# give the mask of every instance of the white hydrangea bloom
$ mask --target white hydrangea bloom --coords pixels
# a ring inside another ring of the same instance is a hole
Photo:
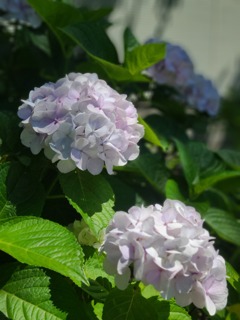
[[[40,18],[31,7],[26,0],[1,0],[0,3],[0,10],[2,10],[5,12],[4,17],[4,19],[9,20],[13,19],[25,24],[32,26],[34,28],[38,28],[41,24],[42,22]]]
[[[23,100],[23,104],[19,107],[18,115],[22,120],[23,131],[21,135],[21,139],[23,144],[30,148],[35,155],[42,149],[44,149],[45,155],[54,162],[58,162],[57,166],[61,172],[69,172],[77,167],[81,170],[86,170],[95,175],[100,173],[105,165],[109,174],[113,174],[113,166],[124,166],[129,160],[133,160],[138,156],[139,152],[138,141],[142,138],[144,133],[143,126],[138,123],[136,109],[132,103],[126,100],[126,95],[121,95],[109,86],[95,74],[70,73],[70,74],[54,83],[49,83],[42,86],[31,91],[27,100]]]
[[[151,284],[167,299],[174,297],[179,305],[186,306],[192,303],[199,308],[206,307],[210,315],[214,315],[216,311],[222,309],[226,306],[228,293],[226,281],[226,272],[225,261],[214,248],[212,238],[207,230],[203,228],[203,220],[193,207],[186,206],[178,200],[166,200],[162,206],[158,205],[146,207],[133,207],[127,212],[117,211],[106,231],[105,240],[101,249],[106,255],[104,266],[105,271],[115,276],[116,284],[121,290],[126,288],[131,276],[147,285]]]

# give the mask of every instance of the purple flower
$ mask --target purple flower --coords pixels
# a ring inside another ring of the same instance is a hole
[[[165,58],[156,64],[147,69],[145,73],[153,79],[156,83],[174,87],[177,89],[184,87],[190,82],[194,71],[193,64],[190,58],[184,49],[177,45],[169,44],[171,43],[166,43],[166,54]],[[163,42],[153,39],[147,42]]]
[[[4,18],[8,20],[13,19],[14,19],[22,23],[30,25],[34,28],[38,28],[41,24],[41,21],[39,17],[32,8],[27,2],[26,0],[1,0],[0,3],[0,9],[6,12],[4,16]]]
[[[23,104],[19,107],[18,115],[22,120],[21,124],[24,128],[21,138],[23,144],[31,148],[32,152],[36,154],[43,148],[46,156],[54,162],[57,162],[58,169],[62,172],[69,172],[77,167],[81,170],[87,170],[94,175],[100,173],[105,165],[109,174],[113,174],[113,166],[124,166],[129,160],[133,160],[139,155],[139,148],[137,144],[144,132],[142,125],[138,124],[136,110],[132,103],[126,100],[126,96],[118,94],[117,92],[107,85],[105,81],[98,79],[97,74],[88,74],[72,73],[54,83],[46,84],[31,91],[27,100],[23,100]]]
[[[206,79],[201,75],[195,75],[192,80],[192,82],[190,85],[183,89],[182,93],[184,98],[185,98],[188,105],[196,109],[201,112],[205,112],[212,116],[214,116],[218,113],[220,105],[220,97],[218,91],[210,80]]]
[[[210,315],[215,314],[217,310],[223,309],[226,305],[228,292],[226,282],[226,269],[224,260],[215,249],[213,239],[207,230],[203,228],[203,220],[193,207],[186,206],[178,200],[166,200],[162,206],[158,205],[146,207],[133,207],[129,209],[128,213],[120,211],[116,213],[106,231],[105,239],[101,249],[107,254],[104,263],[105,271],[115,276],[116,284],[121,290],[126,288],[131,276],[147,285],[152,284],[166,300],[174,297],[179,305],[186,306],[192,303],[199,308],[206,307]]]
[[[177,90],[182,95],[174,98],[180,101],[186,103],[191,107],[196,109],[201,112],[207,112],[210,116],[214,116],[218,113],[220,105],[220,97],[216,88],[210,80],[206,79],[201,75],[195,74],[193,64],[187,53],[179,46],[168,43],[166,43],[166,55],[164,59],[144,71],[144,73],[153,79],[158,84],[171,86]],[[147,41],[150,42],[162,42],[155,39]]]

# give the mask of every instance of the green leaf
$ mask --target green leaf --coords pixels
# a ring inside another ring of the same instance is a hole
[[[223,239],[236,245],[240,246],[240,224],[232,215],[225,211],[215,208],[209,208],[205,214],[204,213],[204,218],[207,224],[211,226],[213,230],[217,233],[219,237]]]
[[[176,181],[169,179],[166,183],[165,189],[166,197],[166,198],[174,200],[179,200],[184,202],[185,200],[181,192],[180,193],[179,187]]]
[[[43,270],[36,268],[31,268],[27,267],[27,268],[15,272],[4,286],[0,289],[0,311],[5,315],[11,319],[18,320],[26,319],[27,320],[39,319],[44,320],[65,320],[67,315],[59,310],[53,305],[49,288],[50,278],[46,276]]]
[[[85,213],[91,216],[97,212],[102,212],[106,204],[107,208],[109,205],[109,200],[114,201],[114,195],[110,185],[104,178],[102,175],[93,176],[89,172],[77,170],[69,173],[60,175],[60,183],[62,188],[65,195],[74,207],[80,214]]]
[[[29,215],[40,216],[45,203],[46,196],[44,188],[41,182],[37,179],[39,175],[40,167],[38,167],[38,176],[34,173],[27,167],[27,168],[18,162],[12,162],[8,173],[7,182],[7,188],[8,198],[11,202],[16,207],[16,211],[17,215]]]
[[[83,21],[84,19],[83,15],[81,11],[75,8],[64,3],[56,2],[49,0],[40,1],[36,0],[28,0],[29,3],[34,9],[41,18],[47,23],[49,27],[58,39],[61,45],[64,52],[69,44],[69,38],[64,34],[59,29],[71,23],[79,21]]]
[[[161,193],[163,193],[165,188],[165,185],[170,174],[166,167],[165,168],[164,162],[160,155],[158,154],[150,154],[146,153],[141,155],[132,163],[140,172],[145,178],[155,189]]]
[[[156,310],[152,306],[147,299],[141,296],[138,290],[136,292],[133,287],[129,286],[126,290],[120,290],[116,288],[111,291],[106,300],[104,305],[103,312],[103,320],[129,320],[150,319],[158,319]]]
[[[219,158],[215,153],[207,149],[207,148],[203,143],[197,142],[192,142],[184,143],[178,140],[175,140],[178,150],[185,177],[193,194],[198,195],[204,191],[208,189],[218,182],[224,180],[234,177],[240,176],[240,172],[236,171],[226,171],[226,165]]]
[[[114,64],[102,59],[95,57],[92,56],[97,63],[101,66],[110,79],[121,82],[149,82],[148,78],[141,74],[136,74],[132,75],[127,68],[123,67],[124,66]]]
[[[18,124],[20,121],[16,115],[15,113],[5,111],[1,111],[0,114],[0,157],[1,159],[1,155],[5,155],[11,153],[16,153],[16,150],[18,150],[19,141],[20,131]]]
[[[57,272],[72,279],[76,284],[80,286],[82,282],[87,283],[87,280],[83,270],[83,253],[80,246],[77,242],[75,236],[65,228],[53,222],[39,218],[33,217],[16,217],[0,225],[0,249],[13,257],[23,263],[44,267]]]
[[[151,128],[150,125],[149,126],[145,120],[143,120],[139,115],[138,120],[138,122],[144,126],[144,131],[145,131],[144,135],[144,139],[145,139],[155,145],[160,147],[161,148],[165,151],[167,150],[168,146],[169,145],[167,141]]]
[[[224,162],[234,169],[236,170],[240,170],[240,152],[238,151],[232,150],[228,150],[225,149],[217,151],[217,154],[222,158]]]
[[[49,270],[46,270],[46,274],[50,277],[50,288],[51,292],[52,300],[55,306],[59,308],[68,314],[67,320],[76,320],[80,319],[89,320],[95,319],[88,314],[92,309],[82,298],[79,294],[78,288],[77,288],[70,282],[68,278],[64,277],[61,275]]]
[[[94,304],[93,305],[94,313],[95,313],[98,319],[98,320],[102,320],[103,305],[104,307],[103,303],[96,303]]]
[[[127,67],[131,74],[136,74],[159,62],[160,61],[165,57],[165,44],[155,43],[149,43],[137,47],[131,50],[126,52],[125,61],[125,63]]]
[[[184,309],[180,307],[175,304],[168,301],[159,301],[158,297],[154,297],[147,299],[140,294],[139,289],[131,286],[130,286],[125,290],[113,289],[108,296],[105,302],[103,310],[103,320],[134,320],[145,319],[168,320],[190,320],[191,318]]]
[[[69,25],[63,28],[63,31],[79,44],[87,53],[104,60],[114,63],[118,63],[118,59],[116,50],[114,46],[107,35],[104,27],[101,22],[97,21],[86,21],[73,24]]]
[[[176,139],[175,140],[175,141],[179,154],[180,159],[183,169],[185,177],[187,181],[190,186],[196,181],[199,179],[199,167],[196,161],[194,161],[193,157],[192,157],[189,145],[187,145],[184,143]]]
[[[103,269],[103,262],[105,258],[103,254],[99,254],[98,252],[95,252],[92,256],[87,259],[84,268],[85,268],[85,272],[88,278],[95,280],[99,277],[106,278],[113,286],[114,282],[114,277],[110,275],[107,274]]]
[[[130,51],[134,49],[139,46],[140,46],[140,44],[131,31],[128,27],[127,27],[124,32],[124,44],[125,54],[128,51]]]
[[[239,293],[240,293],[240,277],[238,273],[232,266],[230,263],[226,262],[227,276],[227,280],[235,290]]]
[[[237,177],[240,177],[240,171],[223,171],[225,172],[220,172],[216,174],[210,175],[208,178],[202,179],[197,183],[194,186],[194,190],[195,194],[199,194],[208,189],[215,184],[221,181]]]
[[[0,164],[0,219],[10,218],[11,217],[16,216],[16,210],[14,205],[7,199],[7,196],[6,181],[10,165],[8,164],[10,163],[2,163],[4,164]]]
[[[112,45],[110,41],[105,33],[102,29],[98,27],[97,23],[83,23],[76,25],[71,25],[61,29],[67,35],[85,50],[90,57],[96,62],[100,65],[109,78],[118,81],[130,81],[149,82],[148,78],[140,74],[132,75],[127,68],[124,67],[115,63],[116,59],[114,56]],[[100,41],[96,41],[97,38]]]
[[[102,207],[102,211],[100,212],[95,213],[88,221],[87,223],[90,228],[90,229],[97,238],[101,242],[104,233],[105,227],[106,229],[115,212],[113,209],[114,203],[115,202],[111,199],[109,199],[109,201],[103,204]]]
[[[49,40],[47,36],[43,34],[38,34],[31,32],[29,34],[31,40],[34,45],[46,54],[46,55],[51,56],[51,52]]]
[[[60,182],[65,195],[71,204],[78,213],[80,213],[85,222],[99,242],[102,242],[103,232],[108,225],[114,214],[114,210],[112,209],[114,205],[114,195],[110,185],[108,183],[101,175],[94,176],[87,172],[83,172],[79,170],[76,172],[72,172],[68,174],[60,175]]]
[[[106,278],[98,277],[97,279],[93,280],[90,279],[89,282],[89,286],[82,285],[82,289],[90,295],[90,296],[99,301],[105,301],[105,300],[109,294],[112,288],[112,284]]]

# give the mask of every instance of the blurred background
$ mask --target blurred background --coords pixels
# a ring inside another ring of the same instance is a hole
[[[144,42],[151,37],[156,37],[182,46],[189,54],[194,63],[196,71],[211,79],[215,84],[222,95],[226,95],[231,87],[236,84],[238,77],[240,66],[240,44],[239,37],[240,15],[240,0],[147,0],[103,0],[99,1],[95,0],[64,0],[79,6],[90,6],[96,8],[103,6],[110,6],[114,8],[109,20],[114,24],[109,29],[109,35],[118,49],[120,59],[123,59],[123,48],[122,35],[126,26],[129,26],[139,41]]]

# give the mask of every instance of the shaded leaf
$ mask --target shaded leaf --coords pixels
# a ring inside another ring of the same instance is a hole
[[[240,246],[240,223],[231,215],[227,212],[216,208],[209,208],[205,214],[204,213],[204,218],[207,224],[211,226],[213,230],[217,233],[219,237],[223,239],[236,245]]]
[[[97,212],[102,212],[104,205],[108,203],[109,200],[114,200],[114,195],[110,185],[104,178],[102,175],[93,176],[89,172],[77,170],[69,173],[60,175],[60,183],[62,188],[65,195],[74,207],[80,214],[85,213],[91,216]]]
[[[68,313],[67,320],[77,320],[81,319],[86,320],[91,320],[95,319],[90,316],[91,310],[92,309],[86,302],[82,300],[77,291],[75,286],[68,279],[57,273],[46,269],[46,273],[50,278],[50,288],[51,292],[52,300],[55,306]]]
[[[194,186],[194,192],[197,194],[199,194],[208,189],[215,184],[221,181],[237,177],[240,177],[240,171],[225,171],[223,172],[218,172],[220,173],[210,175],[208,178],[202,179],[197,183]]]
[[[236,170],[240,170],[240,152],[232,150],[228,150],[225,149],[217,151],[217,154],[222,158],[224,162],[234,169]]]
[[[0,219],[10,218],[11,217],[16,216],[16,209],[14,205],[7,199],[7,194],[6,181],[10,165],[9,163],[3,163],[1,164],[0,165]]]
[[[7,189],[8,197],[12,204],[15,205],[17,215],[29,215],[40,216],[45,203],[46,196],[44,188],[41,182],[36,179],[36,174],[32,173],[30,169],[22,165],[18,162],[12,162],[9,171],[7,179]],[[37,168],[40,170],[40,167]],[[38,173],[39,176],[39,170]]]
[[[1,111],[0,114],[0,156],[5,155],[11,153],[15,153],[18,148],[18,146],[20,143],[20,138],[19,140],[20,133],[20,129],[18,125],[19,121],[20,122],[16,114],[6,111]]]
[[[85,50],[90,57],[101,66],[110,79],[118,81],[129,81],[150,82],[147,78],[141,74],[132,75],[127,68],[124,67],[113,62],[116,58],[113,58],[113,52],[112,45],[110,41],[106,36],[105,32],[98,31],[98,27],[97,24],[87,24],[85,23],[80,25],[80,30],[78,25],[73,25],[65,27],[61,29],[64,32]],[[96,37],[102,38],[103,44],[100,42],[102,48],[97,47]],[[106,50],[107,47],[109,47],[109,53],[107,53],[108,49]],[[104,42],[106,47],[104,50]],[[93,43],[96,43],[94,46]]]
[[[127,27],[124,32],[124,48],[125,52],[128,51],[130,51],[134,49],[139,46],[140,46],[140,44],[130,29],[130,28]]]
[[[152,297],[148,299],[144,298],[140,293],[138,289],[130,286],[125,290],[113,289],[108,296],[105,303],[103,310],[103,320],[134,320],[145,319],[168,320],[190,320],[191,318],[184,309],[180,307],[175,304],[168,301],[159,301],[157,297]]]
[[[160,155],[158,154],[150,154],[146,153],[148,154],[143,154],[138,157],[132,164],[136,167],[145,178],[155,189],[161,193],[163,193],[165,188],[165,185],[170,174],[166,167],[165,168],[164,162]]]
[[[187,181],[190,186],[196,181],[199,179],[199,167],[196,161],[195,162],[191,153],[189,145],[187,145],[184,143],[176,139],[175,140],[175,141],[179,154],[180,159],[183,169],[185,177]]]
[[[94,280],[89,279],[89,286],[83,285],[82,284],[82,289],[86,292],[92,297],[98,301],[106,301],[104,300],[108,297],[110,290],[111,292],[112,286],[110,282],[109,282],[107,278],[106,278],[99,277]]]
[[[82,22],[78,22],[77,24],[72,24],[67,26],[63,28],[63,31],[79,44],[82,48],[84,50],[91,55],[113,63],[118,63],[118,59],[116,50],[114,46],[107,35],[104,27],[101,22],[97,21],[86,21]]]

